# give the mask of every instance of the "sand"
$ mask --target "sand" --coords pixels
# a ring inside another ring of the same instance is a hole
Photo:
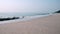
[[[51,15],[46,17],[38,18],[27,21],[21,21],[13,23],[3,24],[0,25],[0,34],[60,34],[60,14],[53,14],[55,15]]]

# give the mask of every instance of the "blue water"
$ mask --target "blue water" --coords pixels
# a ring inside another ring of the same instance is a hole
[[[17,22],[20,21],[25,21],[37,18],[42,17],[48,16],[53,14],[51,13],[43,13],[41,14],[24,14],[26,15],[22,14],[24,15],[16,14],[9,14],[11,15],[7,14],[0,14],[0,18],[3,17],[3,18],[10,17],[19,16],[17,17],[26,16],[22,19],[19,19],[6,21],[0,21],[0,24],[11,23]]]
[[[0,13],[0,16],[30,16],[41,15],[47,15],[49,13],[34,13],[36,12],[32,13],[33,12],[29,13],[28,12],[26,13],[17,13],[13,12],[15,13]]]

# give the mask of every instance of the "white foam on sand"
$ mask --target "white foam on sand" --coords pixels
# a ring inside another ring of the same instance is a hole
[[[16,20],[16,22],[21,21],[25,21],[37,18],[42,17],[48,16],[53,14],[48,14],[50,15],[42,15],[30,16],[25,16],[24,18],[20,19],[11,20],[5,21],[0,21],[0,24],[10,23],[14,23]]]

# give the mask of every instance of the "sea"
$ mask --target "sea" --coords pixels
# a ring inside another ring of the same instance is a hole
[[[52,13],[47,13],[35,14],[27,14],[25,15],[15,14],[14,15],[10,14],[12,15],[6,14],[1,13],[0,16],[0,18],[6,18],[11,17],[9,18],[16,17],[20,17],[20,19],[10,20],[4,21],[0,21],[0,24],[12,23],[22,21],[26,21],[34,19],[43,17],[48,16],[54,14]],[[24,16],[24,18],[21,17]]]

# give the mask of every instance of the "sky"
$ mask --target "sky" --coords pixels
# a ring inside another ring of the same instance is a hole
[[[60,10],[60,3],[59,5],[60,1],[60,0],[0,0],[0,13],[35,13],[48,12],[53,12],[59,10]]]

